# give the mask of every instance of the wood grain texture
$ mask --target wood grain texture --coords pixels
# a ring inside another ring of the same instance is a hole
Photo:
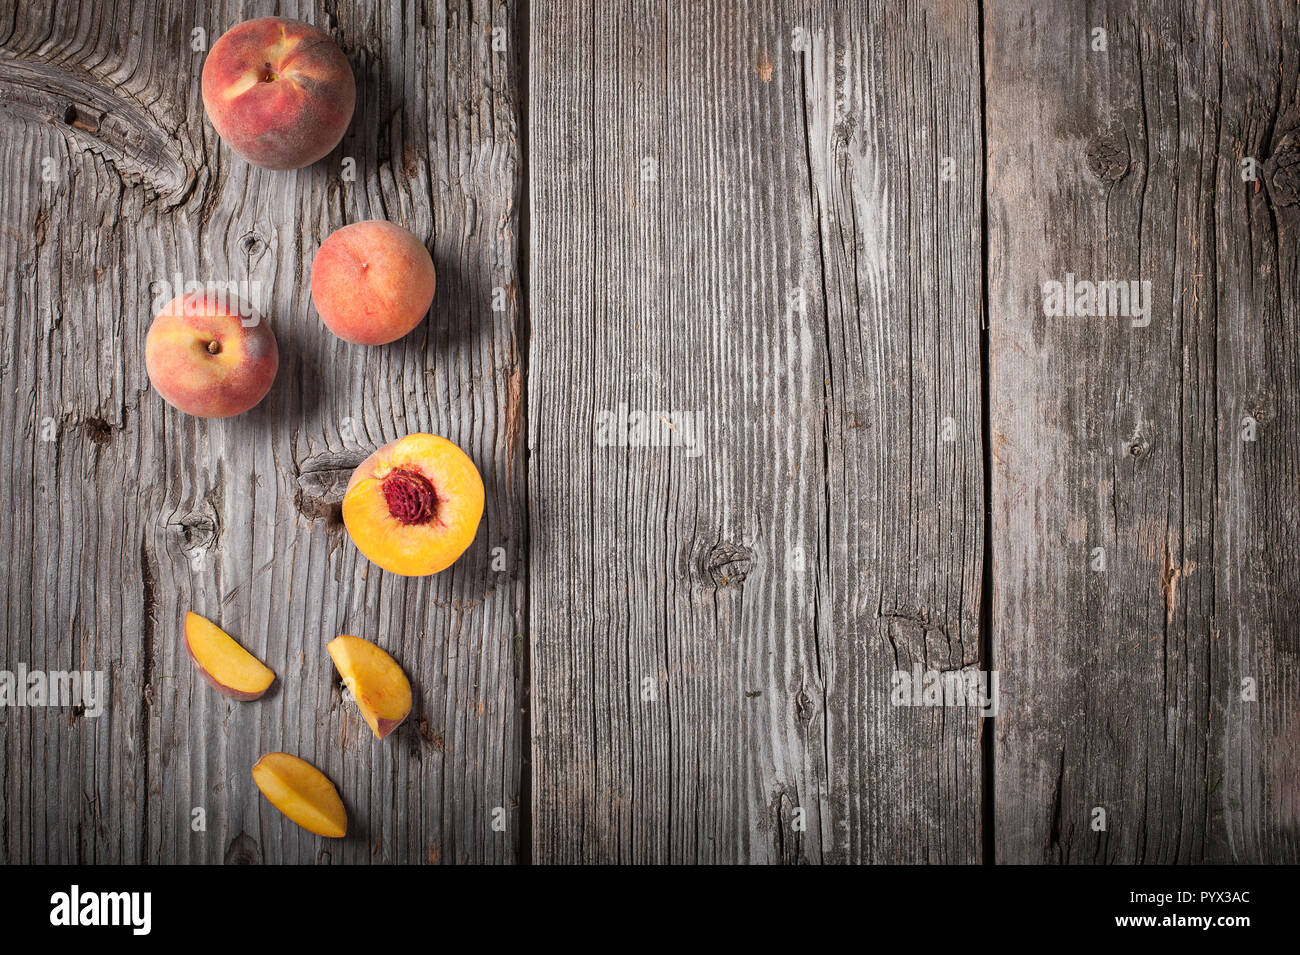
[[[1297,861],[1300,783],[1297,546],[1300,385],[1296,180],[1300,36],[1295,5],[1170,0],[1134,11],[1130,4],[990,3],[985,27],[988,163],[989,300],[991,317],[995,661],[1006,697],[997,725],[995,801],[998,861],[1136,863]],[[1154,306],[1146,328],[1122,318],[1045,316],[1040,284],[1070,272],[1081,279],[1150,280]],[[1259,181],[1243,182],[1239,162],[1257,157]],[[1257,440],[1242,440],[1242,421],[1248,414],[1259,420]],[[1108,34],[1105,52],[1091,48],[1097,26]],[[1090,566],[1094,548],[1105,550],[1104,574]],[[1241,699],[1246,677],[1257,683],[1257,700]],[[1091,827],[1095,807],[1107,812],[1104,832]]]
[[[531,9],[529,118],[531,358],[529,375],[534,856],[538,861],[711,862],[978,861],[980,850],[980,721],[973,711],[889,706],[894,669],[958,669],[978,664],[983,515],[979,336],[981,279],[978,30],[974,5],[854,5],[851,12],[770,4],[657,2],[617,5],[538,2]],[[695,426],[699,454],[682,447],[605,446],[601,416],[621,411]],[[958,157],[955,182],[940,182],[941,157]]]
[[[106,670],[110,706],[97,720],[74,708],[0,708],[0,862],[980,862],[1295,862],[1300,854],[1300,348],[1300,16],[1293,4],[1221,0],[1109,2],[742,3],[730,0],[179,3],[0,3],[0,509],[1,667]],[[194,29],[208,45],[234,22],[271,13],[311,21],[338,39],[358,78],[357,116],[338,151],[310,169],[279,174],[251,168],[221,144],[203,117]],[[377,446],[420,429],[462,444],[484,473],[488,505],[476,542],[454,569],[425,581],[374,569],[349,544],[338,507],[350,470]],[[175,278],[247,282],[280,341],[281,372],[267,400],[240,418],[203,422],[168,409],[148,385],[142,351],[155,297]],[[400,343],[367,350],[325,332],[309,302],[310,259],[329,231],[366,217],[396,220],[429,243],[440,277],[432,317]],[[381,744],[344,697],[324,645],[341,632],[375,639],[405,666],[416,693],[412,718]],[[337,783],[353,822],[348,839],[331,843],[297,829],[259,797],[248,771],[262,753],[280,748],[314,761]],[[197,678],[181,646],[181,617],[190,608],[225,627],[280,675],[262,702],[228,703]],[[1044,314],[1042,283],[1067,278],[1151,282],[1151,322]],[[1000,711],[891,705],[892,675],[913,670],[1000,672]],[[621,434],[641,414],[658,447]]]
[[[4,711],[3,862],[512,861],[520,857],[520,676],[524,548],[517,227],[521,175],[516,53],[492,50],[492,29],[511,29],[512,4],[178,4],[160,17],[152,4],[87,3],[23,5],[0,18],[0,121],[4,166],[0,253],[5,318],[0,424],[11,437],[0,452],[2,508],[13,518],[3,550],[5,662],[49,669],[100,668],[108,672],[112,705],[98,721],[59,709]],[[191,51],[192,29],[205,28],[209,44],[235,21],[272,13],[313,22],[338,39],[358,80],[357,115],[339,150],[312,168],[282,174],[253,169],[221,145],[204,119],[198,88],[204,53]],[[370,566],[346,540],[338,510],[348,471],[378,445],[418,429],[443,434],[467,449],[486,479],[487,507],[477,540],[456,568],[430,580],[401,579]],[[252,413],[224,421],[193,420],[166,407],[148,386],[142,351],[158,281],[247,280],[279,340],[282,367],[272,393]],[[311,255],[331,229],[368,217],[400,222],[429,244],[440,276],[432,316],[408,338],[382,349],[351,347],[331,337],[310,308]],[[376,742],[342,692],[324,644],[344,631],[378,641],[405,666],[416,692],[412,718],[390,739]],[[310,759],[337,783],[352,820],[348,839],[330,843],[300,831],[260,798],[248,772],[261,753],[280,748]],[[194,674],[181,644],[180,617],[190,608],[218,622],[278,672],[276,688],[259,703],[233,704],[217,696]],[[192,807],[204,807],[207,831],[191,831]],[[494,547],[504,548],[504,571],[490,569]],[[355,159],[356,181],[343,177],[343,156]],[[46,156],[56,174],[42,182]]]

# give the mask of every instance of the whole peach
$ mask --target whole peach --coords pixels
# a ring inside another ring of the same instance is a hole
[[[346,133],[355,105],[355,81],[346,57],[330,37],[309,24],[274,16],[242,22],[221,36],[212,47],[204,63],[201,84],[204,107],[219,136],[239,155],[254,165],[275,170],[297,169],[312,164],[332,151]]]
[[[192,292],[175,298],[162,308],[152,322],[145,343],[146,370],[153,386],[169,404],[188,414],[209,418],[230,417],[254,407],[269,391],[278,369],[278,348],[270,326],[248,304],[235,296],[206,292]]]
[[[436,276],[432,258],[423,243],[407,230],[386,221],[372,220],[352,224],[330,234],[317,252],[312,263],[311,287],[313,300],[323,322],[336,336],[354,344],[375,345],[393,342],[410,332],[429,311],[435,292]]]

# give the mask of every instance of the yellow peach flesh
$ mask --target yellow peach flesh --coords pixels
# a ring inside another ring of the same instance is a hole
[[[185,635],[187,651],[205,680],[225,695],[243,701],[251,701],[263,695],[274,681],[274,673],[219,627],[197,614],[188,611],[185,620]]]
[[[401,724],[410,712],[412,697],[410,683],[399,665],[389,654],[372,642],[352,636],[341,635],[327,645],[328,652],[365,720],[377,738],[383,739]]]
[[[484,488],[476,467],[463,451],[447,439],[428,434],[412,434],[379,450],[355,470],[343,502],[343,520],[354,543],[367,558],[390,572],[408,576],[421,576],[436,573],[450,566],[472,543],[483,511]],[[417,485],[426,481],[434,501],[431,514],[415,505],[404,511],[402,504],[412,499],[403,485]]]
[[[264,755],[253,768],[252,776],[259,789],[275,808],[296,824],[313,833],[327,837],[340,838],[346,835],[347,825],[346,811],[335,787],[326,776],[309,763],[291,754],[277,752]]]

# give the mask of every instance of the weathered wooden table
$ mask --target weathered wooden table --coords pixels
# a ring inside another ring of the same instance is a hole
[[[78,707],[4,707],[0,860],[7,862],[710,862],[1105,862],[1298,861],[1300,844],[1300,12],[1290,0],[1118,2],[747,3],[175,3],[0,1],[0,296],[3,300],[0,491],[4,669],[104,670],[110,701],[97,719]],[[338,39],[359,83],[355,120],[338,151],[313,167],[288,173],[253,169],[218,141],[201,108],[203,50],[235,21],[272,13],[312,21]],[[367,564],[341,528],[339,501],[349,470],[378,445],[417,429],[446,435],[472,454],[488,486],[478,539],[456,567],[431,579],[401,579]],[[142,347],[158,285],[177,277],[250,282],[280,342],[281,370],[269,398],[243,417],[207,421],[179,415],[148,387]],[[368,350],[335,340],[312,311],[308,282],[313,251],[333,228],[368,217],[395,220],[428,241],[440,276],[432,317],[400,343]],[[377,640],[400,660],[415,684],[415,713],[394,737],[376,742],[343,694],[323,646],[341,632]],[[337,782],[352,819],[347,840],[324,840],[294,827],[256,793],[249,767],[276,748],[311,759]],[[200,682],[185,656],[179,623],[190,608],[222,624],[280,674],[273,696],[232,704]],[[890,705],[899,677],[930,672],[999,675],[998,707]],[[1049,282],[1116,281],[1141,293],[1096,315],[1055,314]]]

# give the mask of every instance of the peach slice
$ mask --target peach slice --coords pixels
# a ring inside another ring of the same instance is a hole
[[[191,612],[187,612],[184,626],[187,651],[205,680],[226,696],[242,701],[257,700],[268,690],[275,678],[275,674],[220,628],[206,619]]]
[[[372,642],[353,636],[341,635],[327,645],[330,656],[354,699],[363,717],[377,738],[383,739],[399,726],[410,712],[412,697],[409,681],[398,664],[389,654]]]
[[[422,576],[440,572],[455,562],[473,541],[483,510],[485,494],[481,478],[471,459],[451,441],[433,434],[414,433],[382,447],[358,466],[351,476],[342,507],[344,523],[354,544],[367,558],[387,571],[406,576]]]
[[[334,785],[320,770],[300,758],[284,752],[272,752],[263,756],[252,769],[252,776],[259,789],[272,805],[296,824],[318,835],[335,838],[345,837],[347,829],[346,810]]]

